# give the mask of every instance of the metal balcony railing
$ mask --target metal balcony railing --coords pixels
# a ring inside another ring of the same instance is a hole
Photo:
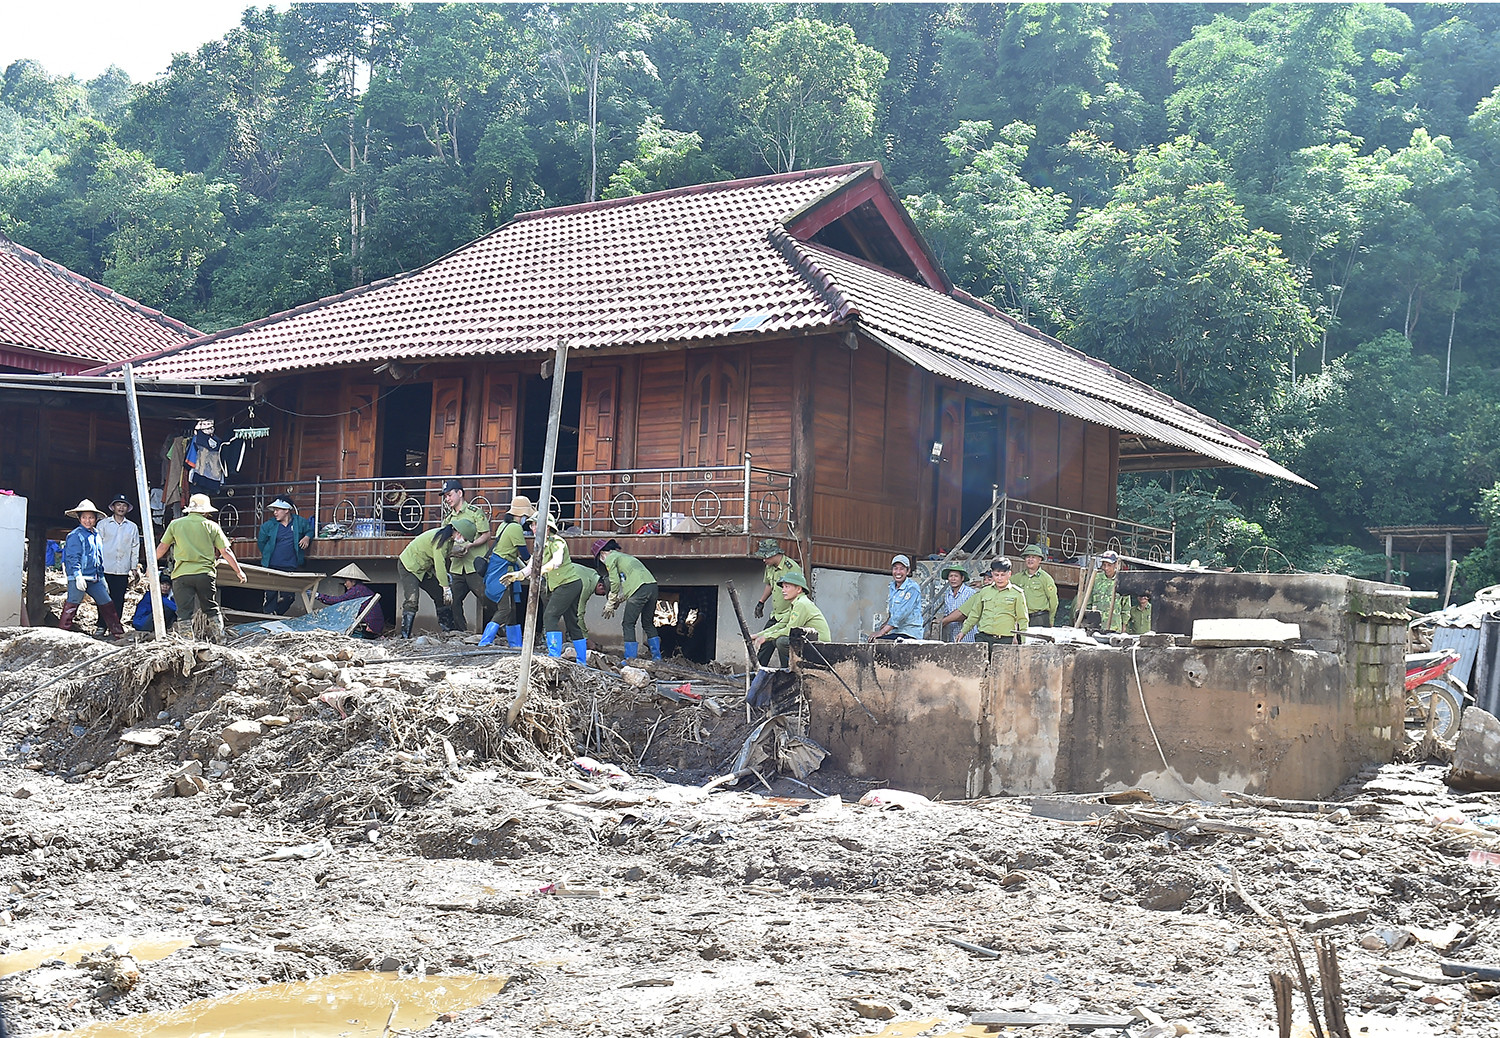
[[[793,505],[794,474],[752,466],[748,453],[742,465],[654,469],[618,469],[554,473],[553,510],[570,527],[577,527],[582,535],[668,534],[677,533],[780,536],[795,532]],[[515,495],[526,495],[535,505],[541,485],[541,473],[514,472],[507,474],[326,479],[226,486],[216,498],[220,524],[232,538],[254,537],[273,499],[287,496],[301,514],[313,520],[320,537],[410,537],[439,523],[442,517],[441,485],[446,478],[458,478],[464,485],[467,500],[487,511],[493,522],[502,516]]]

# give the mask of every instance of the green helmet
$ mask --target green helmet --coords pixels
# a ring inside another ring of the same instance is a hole
[[[1025,548],[1021,557],[1028,557],[1032,556],[1044,559],[1046,558],[1046,554],[1043,548],[1038,544],[1032,544]]]
[[[466,541],[471,541],[477,536],[477,528],[472,520],[465,518],[457,518],[451,521],[454,531]]]
[[[809,586],[803,573],[799,570],[789,570],[780,576],[778,583],[782,585],[790,584],[801,588],[805,590],[809,590]]]

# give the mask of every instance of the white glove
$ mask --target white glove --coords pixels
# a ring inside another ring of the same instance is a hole
[[[445,605],[451,605],[453,600],[453,592],[451,587],[444,587],[442,590],[442,597]]]
[[[88,581],[85,575],[80,571],[75,578],[75,586],[80,591],[86,591],[88,586]]]

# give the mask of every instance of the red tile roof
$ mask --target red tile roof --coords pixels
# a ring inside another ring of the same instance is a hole
[[[143,376],[192,379],[267,374],[391,360],[489,356],[550,350],[563,337],[575,348],[665,345],[745,333],[775,338],[790,332],[856,327],[911,362],[939,374],[1227,464],[1303,483],[1299,477],[1270,460],[1257,442],[957,290],[947,294],[786,232],[793,215],[808,228],[807,215],[862,177],[883,178],[878,163],[867,163],[714,184],[529,213],[426,267],[143,358]]]
[[[211,336],[142,367],[143,376],[201,378],[258,374],[376,361],[495,355],[553,349],[562,336],[575,348],[698,340],[747,331],[770,335],[837,323],[836,306],[789,264],[768,236],[790,213],[876,167],[869,163],[715,184],[529,213],[424,268]]]
[[[76,273],[0,235],[0,365],[42,372],[74,372],[106,362],[122,361],[147,352],[174,346],[202,335],[197,330]]]

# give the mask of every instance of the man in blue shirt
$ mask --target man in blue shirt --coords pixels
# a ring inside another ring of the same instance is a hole
[[[871,635],[869,640],[891,640],[922,639],[924,635],[921,593],[915,581],[908,579],[911,565],[909,557],[899,553],[892,559],[892,580],[888,587],[888,610],[885,624]]]
[[[149,591],[142,595],[131,621],[132,627],[139,631],[146,632],[154,630],[154,622],[151,597]],[[160,577],[160,587],[166,628],[170,631],[176,620],[176,608],[172,593],[172,581],[164,572]]]
[[[256,538],[263,567],[291,572],[301,571],[314,530],[311,520],[296,514],[292,502],[281,496],[269,505],[273,517],[262,524]],[[264,611],[269,614],[284,615],[289,609],[296,597],[292,592],[267,591],[265,595]]]

